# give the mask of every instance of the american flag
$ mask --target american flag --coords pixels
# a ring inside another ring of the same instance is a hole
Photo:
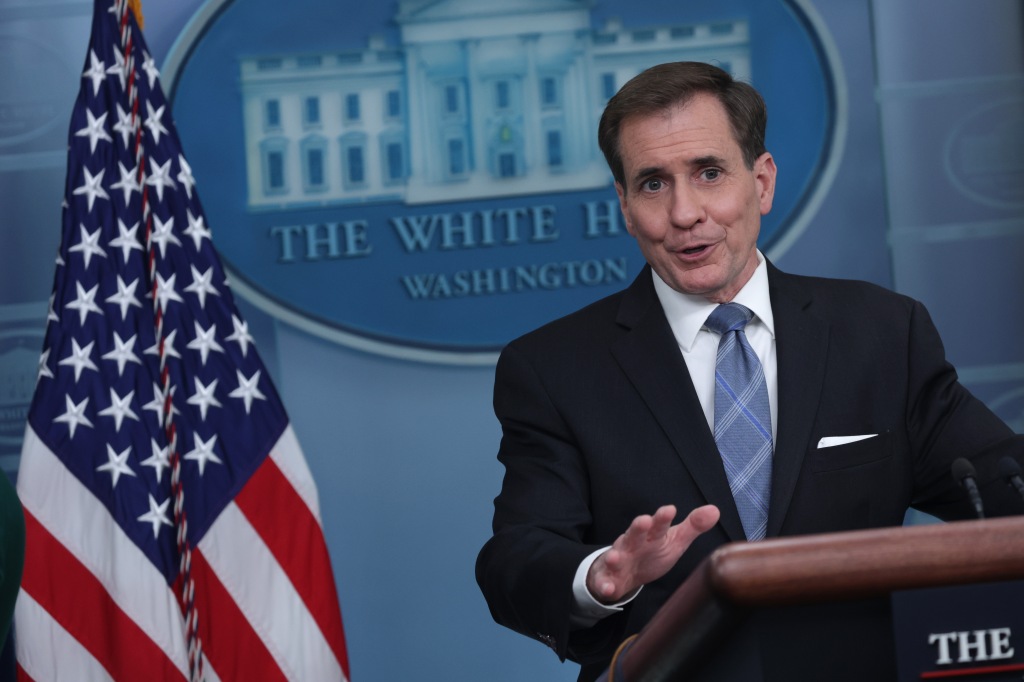
[[[71,122],[62,236],[37,385],[29,415],[17,484],[26,519],[26,563],[14,621],[19,680],[347,680],[348,665],[338,600],[320,520],[316,489],[287,416],[230,292],[153,63],[134,17],[122,0],[96,0],[89,49]]]

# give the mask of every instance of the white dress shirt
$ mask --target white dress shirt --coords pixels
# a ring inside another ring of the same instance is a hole
[[[652,270],[654,287],[686,365],[710,429],[714,431],[715,368],[720,335],[703,325],[708,317],[718,304],[699,296],[688,295],[675,291]],[[759,264],[750,279],[732,300],[753,311],[754,316],[744,330],[750,344],[762,364],[768,391],[771,418],[773,443],[777,434],[777,395],[778,379],[774,321],[770,301],[766,262],[762,253],[757,251]],[[579,566],[574,579],[574,605],[571,621],[573,627],[578,629],[591,626],[602,618],[622,610],[622,606],[632,600],[639,590],[617,604],[607,605],[598,602],[589,592],[586,586],[586,577],[592,564],[607,548],[603,548],[589,555]],[[690,510],[679,510],[683,515]]]

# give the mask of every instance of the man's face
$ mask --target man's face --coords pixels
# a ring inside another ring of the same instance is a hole
[[[757,266],[756,245],[761,217],[771,209],[777,168],[768,152],[755,161],[753,169],[747,169],[724,108],[714,95],[698,94],[685,104],[648,116],[627,117],[621,124],[619,142],[624,169],[624,185],[615,184],[629,233],[635,237],[647,261],[663,280],[677,291],[701,296],[718,303],[730,301],[752,275]]]

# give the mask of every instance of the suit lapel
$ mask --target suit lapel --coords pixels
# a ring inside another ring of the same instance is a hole
[[[653,288],[648,266],[626,292],[619,312],[618,323],[630,330],[610,348],[615,358],[663,429],[690,474],[708,502],[717,505],[721,512],[721,523],[731,540],[743,540],[745,536],[720,457],[685,364]],[[690,510],[680,509],[681,514]]]
[[[767,530],[768,536],[778,535],[784,522],[810,441],[820,395],[823,388],[828,341],[828,324],[812,312],[812,298],[805,285],[799,285],[792,276],[782,273],[769,263],[769,286],[775,326],[778,379],[778,426],[773,468],[772,493]]]

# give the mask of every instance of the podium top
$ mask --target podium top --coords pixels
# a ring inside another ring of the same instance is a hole
[[[623,655],[621,666],[627,680],[668,679],[663,673],[686,669],[708,643],[719,637],[732,626],[735,616],[751,609],[877,597],[901,590],[1012,580],[1024,578],[1024,516],[993,519],[952,522],[921,526],[896,527],[769,539],[751,543],[732,543],[722,546],[705,559],[654,616]]]

